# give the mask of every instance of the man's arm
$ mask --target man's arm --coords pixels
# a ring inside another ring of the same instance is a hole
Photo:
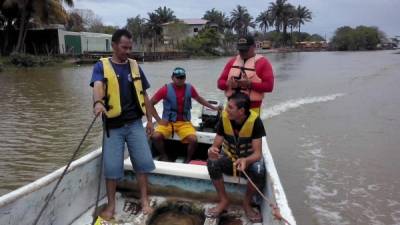
[[[231,68],[234,62],[235,58],[232,58],[225,66],[217,82],[219,90],[225,90],[227,89],[229,84],[228,80],[228,76]]]
[[[153,127],[152,116],[156,110],[155,109],[153,105],[151,104],[147,94],[146,90],[143,90],[144,94],[144,99],[146,111],[146,116],[147,120],[146,127],[146,133],[149,137],[150,136],[153,134]]]
[[[93,111],[95,115],[99,115],[99,113],[105,113],[106,111],[103,98],[104,98],[105,94],[104,85],[102,81],[95,81],[93,84]]]
[[[146,117],[148,122],[152,122],[152,117],[155,115],[153,114],[157,114],[156,110],[155,110],[154,106],[149,99],[148,96],[147,92],[144,89],[144,99],[146,110]]]
[[[153,107],[160,101],[165,98],[167,93],[167,88],[165,84],[164,86],[159,89],[152,97],[150,101],[150,102]],[[153,115],[153,116],[156,120],[158,124],[167,125],[168,121],[163,121],[162,118],[160,118],[156,110],[154,108]]]
[[[219,108],[214,106],[211,104],[206,100],[200,96],[199,95],[193,98],[195,99],[195,100],[204,106],[205,106],[216,111],[220,110],[219,109]]]
[[[274,78],[272,66],[266,58],[262,58],[256,62],[256,70],[257,76],[261,79],[261,83],[251,82],[250,86],[252,90],[254,90],[258,92],[272,92],[274,84]]]
[[[161,119],[158,114],[154,107],[159,101],[157,101],[154,97],[150,100],[150,105],[151,103],[152,107],[154,110],[152,114],[155,119],[157,122],[158,124]]]
[[[208,150],[208,155],[209,159],[214,160],[219,158],[219,156],[220,148],[223,142],[224,138],[223,136],[217,134],[215,137],[214,141],[212,145]]]

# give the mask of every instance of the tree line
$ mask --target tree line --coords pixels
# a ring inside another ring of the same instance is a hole
[[[18,30],[18,39],[12,50],[18,52],[24,52],[24,43],[28,28],[39,27],[49,24],[61,24],[65,25],[66,29],[72,31],[85,31],[94,32],[111,33],[120,27],[104,25],[99,17],[93,11],[85,9],[74,9],[67,12],[63,6],[65,4],[71,7],[73,6],[73,0],[0,0],[0,27],[7,35],[7,31]],[[282,44],[287,43],[288,37],[287,31],[296,28],[300,31],[301,26],[312,20],[312,15],[309,9],[304,6],[293,6],[285,0],[276,0],[275,2],[271,2],[268,8],[262,12],[255,18],[252,17],[245,6],[238,5],[228,15],[214,8],[206,11],[202,18],[207,20],[212,24],[216,24],[218,32],[227,36],[247,34],[250,29],[260,29],[265,33],[268,29],[273,28],[276,32],[280,34],[280,40]],[[130,30],[139,41],[150,40],[153,48],[162,43],[162,24],[170,22],[178,21],[173,10],[164,6],[147,13],[147,18],[144,18],[139,15],[128,19],[124,27]],[[3,45],[7,45],[10,41],[5,38]]]
[[[158,8],[151,12],[147,12],[147,17],[135,16],[127,19],[126,24],[122,27],[131,31],[135,37],[135,41],[140,46],[155,50],[160,46],[164,45],[162,24],[171,23],[170,29],[175,30],[176,37],[172,36],[173,47],[197,54],[216,54],[216,51],[223,51],[231,49],[238,35],[245,35],[251,32],[260,40],[272,40],[274,47],[290,46],[299,41],[321,41],[325,39],[317,34],[311,35],[300,30],[304,25],[312,20],[312,12],[305,6],[300,5],[294,6],[286,0],[276,0],[268,4],[266,9],[262,11],[254,18],[245,6],[238,5],[228,13],[213,8],[205,12],[201,19],[209,20],[206,28],[200,31],[197,36],[181,40],[181,33],[186,32],[183,24],[176,16],[174,11],[166,6]],[[73,9],[67,12],[63,5],[73,6],[73,0],[0,0],[0,27],[5,33],[2,41],[1,52],[24,52],[24,44],[28,28],[42,27],[48,24],[61,24],[65,25],[66,30],[79,32],[83,31],[105,33],[111,34],[120,27],[104,25],[99,17],[91,9]],[[353,30],[348,27],[339,28],[332,39],[334,49],[343,50],[372,49],[377,42],[372,36],[378,37],[385,36],[379,31],[362,26]],[[7,34],[12,31],[18,31],[18,40],[9,40]],[[14,44],[10,48],[10,42]]]

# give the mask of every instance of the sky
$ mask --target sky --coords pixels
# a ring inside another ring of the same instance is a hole
[[[299,5],[306,6],[312,13],[313,20],[307,23],[302,26],[301,31],[307,32],[312,34],[316,33],[324,37],[331,38],[338,27],[347,25],[354,28],[359,25],[376,26],[389,37],[400,36],[400,0],[288,0],[288,2],[295,6]],[[75,0],[74,8],[83,9],[90,9],[101,18],[103,23],[107,25],[112,25],[121,27],[125,25],[127,18],[134,17],[139,15],[143,18],[147,18],[147,14],[161,6],[165,6],[172,9],[177,18],[181,19],[190,18],[201,18],[207,10],[214,8],[224,12],[229,16],[231,11],[238,5],[245,6],[253,18],[256,18],[260,13],[268,8],[271,0],[170,0],[159,1],[147,0],[142,1],[134,0]]]

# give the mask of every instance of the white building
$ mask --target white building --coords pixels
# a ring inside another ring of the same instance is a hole
[[[111,39],[112,35],[108,34],[99,33],[81,32],[76,32],[66,31],[60,28],[58,31],[59,54],[81,54],[85,52],[93,51],[98,52],[111,52]]]
[[[170,22],[162,24],[163,34],[164,44],[169,44],[171,41],[176,40],[182,40],[188,37],[193,37],[198,34],[198,32],[202,30],[206,25],[208,22],[208,20],[200,19],[179,19],[179,23],[183,24],[186,26],[182,32],[182,28],[176,28],[176,26],[177,22]],[[180,31],[178,34],[176,29],[180,29]]]

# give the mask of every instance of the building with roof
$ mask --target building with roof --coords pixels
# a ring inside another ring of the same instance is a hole
[[[23,49],[25,53],[36,54],[66,54],[79,55],[88,52],[111,52],[111,39],[112,35],[100,33],[80,32],[65,31],[64,26],[49,26],[44,28],[28,28]],[[7,43],[11,48],[16,45],[16,41],[18,37],[18,30],[14,30],[6,34],[6,31],[0,29],[0,42],[4,42],[6,37],[5,35],[8,35]]]
[[[193,37],[197,35],[202,29],[204,29],[208,22],[208,20],[200,19],[195,19],[191,18],[193,19],[180,19],[177,21],[170,22],[162,24],[163,36],[164,44],[173,44],[174,42],[178,42],[187,38],[188,37]]]

